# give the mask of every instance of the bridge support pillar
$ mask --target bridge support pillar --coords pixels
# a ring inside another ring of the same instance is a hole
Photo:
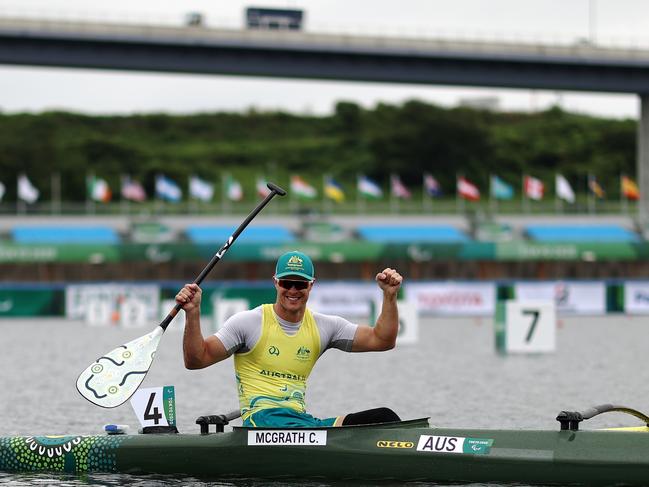
[[[637,143],[637,171],[640,194],[640,198],[638,202],[638,219],[643,231],[649,224],[649,93],[639,93],[640,109],[640,113],[638,126]]]

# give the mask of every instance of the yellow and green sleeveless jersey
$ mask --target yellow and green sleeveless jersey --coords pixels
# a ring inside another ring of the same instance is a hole
[[[235,354],[234,359],[241,413],[244,420],[254,412],[269,408],[288,408],[301,412],[305,412],[306,381],[320,353],[321,347],[320,333],[311,311],[307,309],[299,329],[295,335],[288,335],[280,326],[275,316],[272,304],[264,304],[262,308],[262,318],[261,335],[252,349],[244,353]]]

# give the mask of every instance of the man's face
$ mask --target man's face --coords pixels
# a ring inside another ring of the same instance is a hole
[[[274,282],[277,293],[277,303],[288,312],[295,312],[305,307],[314,281],[309,281],[299,276],[286,276],[279,279],[274,278]]]

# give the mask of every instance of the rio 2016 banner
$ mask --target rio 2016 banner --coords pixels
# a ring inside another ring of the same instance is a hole
[[[515,284],[514,291],[516,299],[521,301],[540,300],[555,302],[557,314],[590,315],[602,315],[606,313],[606,285],[602,282],[580,282],[558,281],[556,282],[520,282]]]
[[[468,316],[493,316],[495,311],[496,293],[496,283],[444,282],[423,282],[421,283],[410,283],[405,288],[405,299],[414,304],[421,315]]]

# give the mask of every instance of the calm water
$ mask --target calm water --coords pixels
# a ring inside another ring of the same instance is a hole
[[[311,414],[324,417],[383,405],[391,407],[404,418],[430,416],[432,425],[456,427],[556,429],[555,417],[560,410],[582,410],[597,404],[610,403],[622,404],[649,412],[649,369],[646,365],[646,345],[649,332],[649,318],[621,316],[561,319],[557,339],[557,350],[555,354],[528,356],[500,356],[494,351],[493,322],[487,319],[425,319],[421,325],[419,344],[412,346],[402,346],[388,353],[357,354],[329,351],[319,361],[310,379],[307,400]],[[117,346],[152,330],[155,325],[141,329],[93,328],[60,319],[0,321],[0,409],[2,416],[0,435],[83,434],[101,433],[105,423],[127,424],[137,431],[137,421],[129,404],[108,410],[90,404],[77,393],[75,383],[78,374],[92,361]],[[181,333],[169,329],[161,342],[156,359],[143,387],[175,385],[179,431],[198,432],[194,419],[201,415],[227,412],[238,407],[231,360],[201,371],[186,371],[182,365]],[[0,473],[0,485],[23,485],[209,485],[192,479],[142,478],[120,475],[94,475],[80,480],[47,475],[15,476]],[[638,420],[618,414],[611,414],[591,421],[589,427],[636,425]],[[208,484],[247,486],[272,485],[267,482],[238,481],[234,483]]]

